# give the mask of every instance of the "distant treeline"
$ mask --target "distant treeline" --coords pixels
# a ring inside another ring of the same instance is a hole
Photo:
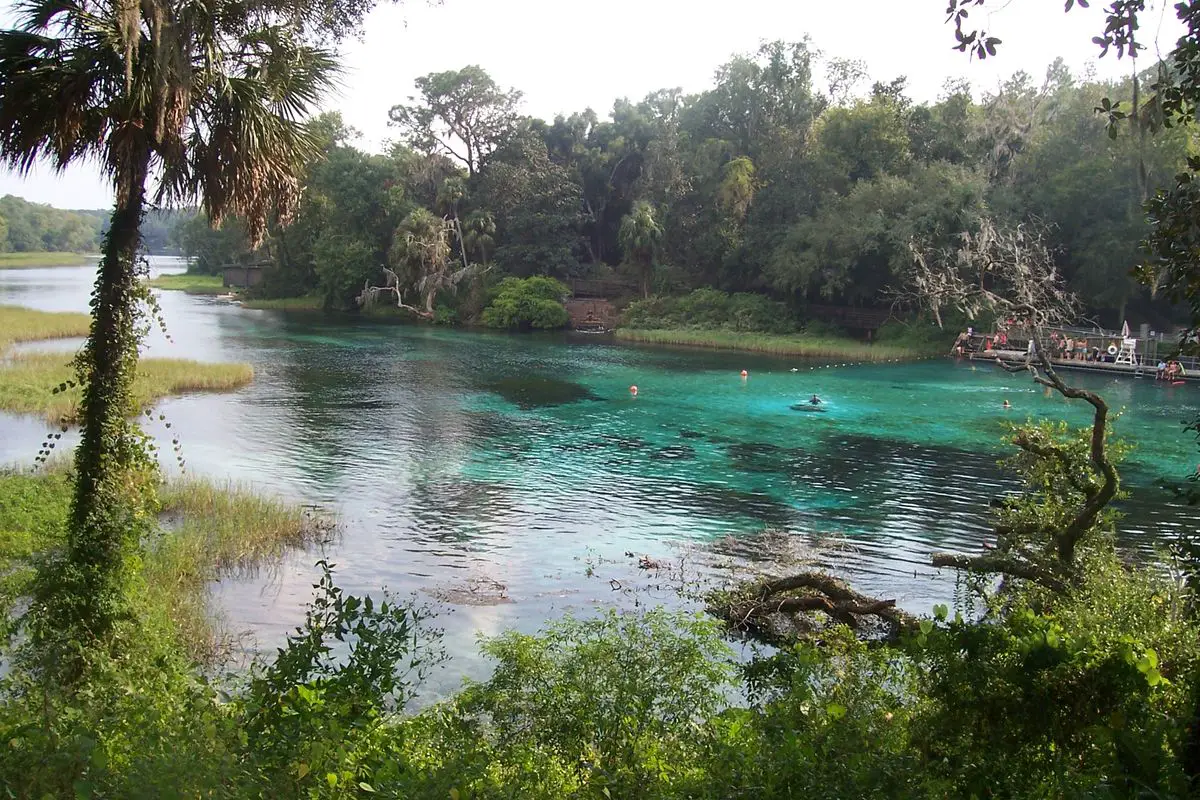
[[[101,239],[108,226],[111,211],[107,209],[83,210],[61,210],[45,204],[32,203],[10,194],[0,199],[0,252],[52,252],[99,253]],[[195,210],[169,211],[152,211],[146,215],[142,229],[145,248],[151,254],[178,253],[179,248],[172,235],[180,220],[194,216]]]
[[[802,317],[808,303],[889,307],[889,292],[913,265],[913,249],[955,248],[986,219],[999,226],[1046,225],[1058,265],[1091,316],[1117,326],[1128,311],[1138,320],[1165,321],[1179,312],[1138,284],[1130,274],[1149,228],[1141,201],[1181,169],[1188,151],[1188,133],[1174,129],[1143,139],[1123,128],[1111,139],[1095,109],[1101,98],[1128,98],[1133,82],[1079,79],[1058,60],[1039,79],[1021,72],[981,99],[952,81],[935,103],[912,100],[903,77],[872,82],[862,62],[820,58],[806,43],[773,42],[753,54],[736,56],[717,71],[712,89],[690,96],[674,88],[653,92],[641,101],[618,100],[606,118],[589,109],[547,121],[520,114],[520,92],[499,86],[477,65],[421,77],[411,98],[397,97],[389,118],[399,137],[386,154],[369,154],[353,146],[355,134],[333,113],[312,126],[326,152],[309,167],[304,198],[292,226],[272,229],[262,254],[274,263],[260,291],[276,296],[318,294],[329,307],[355,309],[364,286],[397,282],[407,301],[446,306],[463,319],[479,313],[478,298],[505,275],[622,280],[643,295],[681,295],[701,287],[767,296]],[[180,242],[204,272],[248,253],[236,221],[215,232],[196,219],[181,233]]]

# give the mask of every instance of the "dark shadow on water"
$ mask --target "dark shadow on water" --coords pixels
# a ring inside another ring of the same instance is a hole
[[[585,400],[598,400],[602,399],[584,386],[574,382],[538,376],[531,377],[505,377],[489,383],[485,388],[524,410],[529,410],[540,407],[564,405]]]

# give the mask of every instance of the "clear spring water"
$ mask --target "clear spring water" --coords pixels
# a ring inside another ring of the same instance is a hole
[[[554,615],[607,603],[675,602],[670,587],[658,586],[626,552],[677,559],[681,542],[702,545],[775,527],[807,538],[821,564],[918,612],[951,596],[953,579],[928,567],[928,553],[943,549],[975,550],[987,536],[987,501],[1014,484],[998,466],[1007,423],[1043,416],[1087,422],[1088,410],[1045,392],[1026,377],[942,359],[907,364],[847,365],[724,353],[621,346],[589,336],[477,333],[246,310],[217,300],[164,291],[160,301],[175,344],[152,336],[147,354],[253,363],[255,383],[235,394],[186,396],[160,404],[182,439],[189,469],[335,509],[343,520],[343,537],[326,551],[347,591],[377,592],[384,584],[400,594],[472,586],[495,595],[493,580],[507,587],[500,602],[450,604],[439,619],[462,672],[472,672],[472,637],[513,627],[530,630]],[[1200,387],[1164,387],[1147,380],[1071,375],[1072,380],[1102,392],[1114,408],[1125,408],[1116,429],[1137,444],[1122,473],[1132,493],[1120,531],[1127,545],[1147,552],[1180,527],[1195,527],[1196,511],[1175,503],[1155,482],[1187,475],[1200,457],[1179,423],[1200,413]],[[301,617],[321,552],[297,553],[267,573],[223,581],[213,593],[232,629],[252,631],[259,646],[272,647]],[[91,268],[0,271],[0,301],[49,310],[86,310]],[[46,430],[40,420],[0,415],[0,462],[31,463]],[[816,391],[827,401],[825,413],[800,413],[789,408]],[[154,268],[178,272],[180,263],[156,258]],[[43,346],[73,350],[78,341]]]

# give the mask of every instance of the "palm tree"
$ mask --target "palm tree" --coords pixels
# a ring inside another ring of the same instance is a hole
[[[82,389],[82,438],[77,450],[74,494],[62,587],[49,598],[59,607],[58,623],[97,636],[104,634],[120,613],[125,575],[137,551],[148,509],[137,476],[151,471],[136,425],[129,421],[142,315],[137,267],[142,216],[147,205],[147,183],[154,174],[159,178],[152,203],[176,203],[199,199],[213,225],[232,214],[245,222],[251,242],[259,243],[271,214],[286,222],[297,206],[302,166],[317,148],[301,119],[333,81],[335,65],[329,51],[308,43],[301,28],[328,14],[331,2],[288,3],[278,0],[33,0],[19,8],[16,28],[0,31],[0,160],[23,172],[42,160],[60,170],[79,160],[97,161],[114,188],[115,202],[92,297],[92,326],[76,362]]]
[[[618,238],[624,254],[626,262],[636,266],[640,272],[643,297],[650,297],[650,278],[661,249],[663,231],[655,216],[655,209],[649,202],[642,200],[636,202],[629,213],[621,221],[618,233]]]
[[[405,282],[415,286],[422,299],[422,308],[402,305],[397,292],[399,306],[406,307],[427,318],[432,318],[437,294],[444,289],[453,290],[461,280],[474,271],[474,267],[466,265],[456,270],[451,269],[453,255],[450,237],[456,226],[452,220],[441,218],[423,208],[417,208],[398,225],[389,258],[395,266],[405,268]]]
[[[467,249],[478,255],[478,264],[486,264],[488,259],[488,251],[494,245],[496,230],[495,220],[493,214],[487,211],[474,211],[464,219],[462,225]]]

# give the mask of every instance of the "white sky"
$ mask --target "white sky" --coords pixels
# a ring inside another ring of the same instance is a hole
[[[985,21],[977,10],[971,20],[1004,41],[998,56],[979,63],[952,49],[954,29],[944,23],[945,0],[733,0],[614,0],[584,4],[576,0],[443,0],[439,6],[412,0],[401,6],[385,5],[369,16],[364,40],[346,45],[344,87],[325,103],[365,135],[359,146],[374,150],[395,133],[387,126],[387,110],[408,100],[416,76],[478,63],[500,84],[524,92],[523,112],[546,118],[592,106],[603,118],[617,97],[641,98],[654,89],[680,87],[690,94],[710,87],[715,69],[735,53],[754,51],[762,40],[811,38],[813,46],[827,55],[866,61],[872,79],[888,80],[907,74],[910,95],[919,101],[936,100],[947,77],[967,77],[977,89],[986,90],[1021,68],[1040,78],[1048,64],[1060,54],[1078,75],[1090,63],[1102,77],[1128,74],[1130,64],[1111,55],[1099,60],[1090,38],[1103,30],[1102,2],[1063,14],[1063,0],[989,0],[995,9]],[[94,168],[83,164],[57,176],[42,168],[25,178],[0,171],[0,195],[11,194],[65,208],[107,207],[112,196]],[[1181,30],[1168,3],[1156,0],[1142,22],[1142,36],[1168,52]],[[1154,48],[1139,60],[1143,67],[1152,64]]]

